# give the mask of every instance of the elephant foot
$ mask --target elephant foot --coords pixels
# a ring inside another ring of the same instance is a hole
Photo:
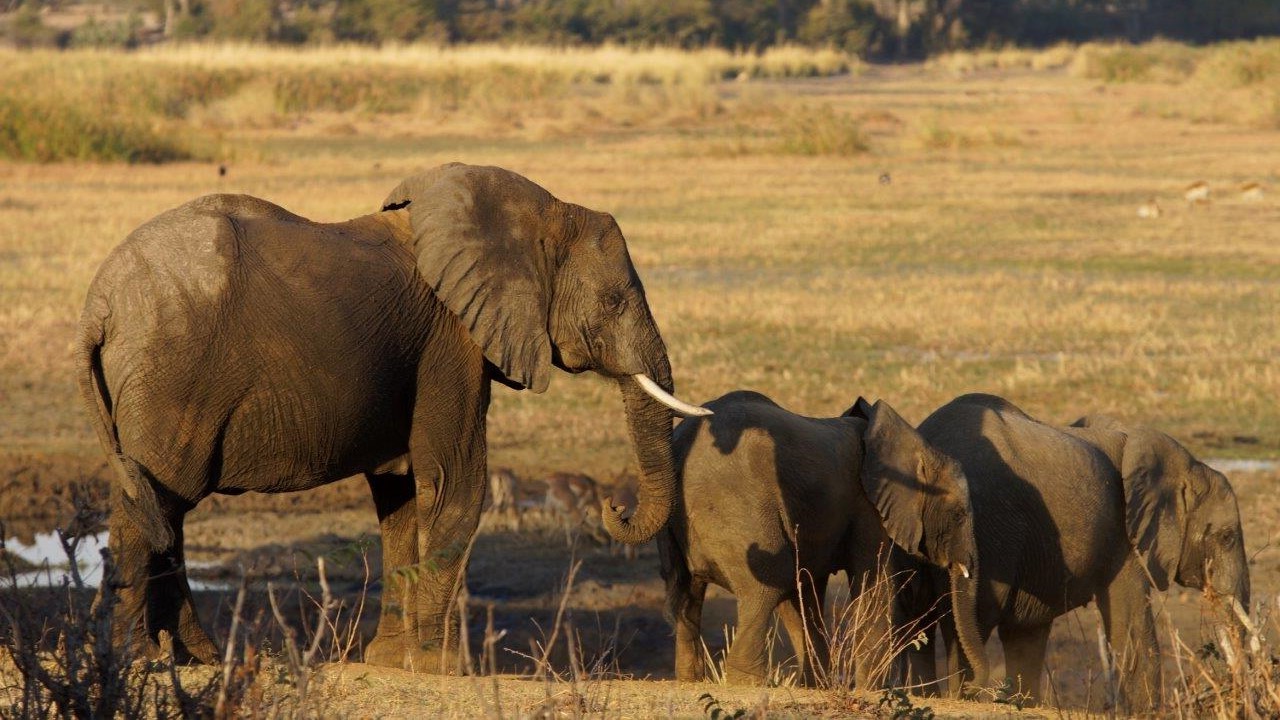
[[[179,629],[178,641],[174,645],[174,656],[176,661],[181,663],[214,665],[222,663],[222,654],[217,646],[198,623],[183,624]]]
[[[406,664],[406,655],[402,635],[377,635],[364,650],[363,661],[368,664],[385,667],[404,668]]]
[[[749,686],[761,686],[765,685],[767,679],[763,669],[758,668],[748,669],[737,668],[728,664],[725,669],[725,675],[726,683],[730,685]]]
[[[676,673],[676,677],[677,681],[682,682],[699,683],[705,681],[705,676],[704,669],[700,663],[696,666],[677,666]]]
[[[412,648],[406,647],[403,635],[379,635],[374,638],[364,650],[363,661],[368,664],[407,670],[413,673],[455,675],[460,674],[458,653],[453,650],[442,651],[439,645],[432,646],[427,644]]]

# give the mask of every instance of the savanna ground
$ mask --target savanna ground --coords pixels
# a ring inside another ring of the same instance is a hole
[[[84,480],[101,497],[106,471],[76,395],[70,351],[84,291],[104,255],[141,221],[202,193],[239,192],[265,197],[314,220],[338,220],[369,212],[405,176],[450,160],[508,166],[564,199],[613,213],[622,227],[668,346],[680,396],[701,402],[738,388],[756,389],[802,414],[834,416],[860,395],[885,398],[914,422],[962,392],[1004,394],[1037,417],[1065,423],[1091,411],[1155,425],[1227,468],[1240,498],[1256,600],[1272,605],[1280,586],[1280,553],[1270,542],[1280,526],[1274,466],[1239,461],[1280,458],[1280,48],[1262,43],[1197,52],[1169,45],[1140,52],[1102,48],[957,56],[914,67],[866,67],[832,54],[798,55],[768,64],[717,54],[553,53],[523,49],[459,52],[194,49],[137,55],[4,53],[0,109],[36,117],[88,88],[76,129],[123,116],[125,129],[199,159],[156,164],[0,162],[0,518],[20,540],[67,520],[71,484]],[[529,714],[550,702],[556,712],[635,716],[704,714],[698,696],[709,691],[727,708],[756,708],[767,694],[771,714],[877,713],[876,701],[785,688],[745,691],[671,683],[672,653],[653,548],[629,563],[582,539],[571,553],[562,533],[518,534],[484,530],[474,547],[468,585],[477,643],[492,605],[499,671],[529,673],[530,641],[549,638],[573,557],[584,561],[565,606],[585,660],[602,659],[585,684],[430,678],[357,665],[324,669],[323,712],[350,715]],[[214,498],[188,517],[187,547],[206,580],[254,577],[249,605],[263,608],[263,580],[315,589],[312,556],[326,554],[336,593],[351,602],[360,597],[366,556],[377,579],[376,523],[362,480],[348,480],[308,494]],[[560,374],[544,396],[496,389],[489,422],[490,466],[512,466],[535,497],[538,478],[555,469],[579,470],[608,481],[630,464],[620,402],[608,382]],[[1050,644],[1056,714],[1103,707],[1095,611],[1089,607],[1059,621]],[[1198,593],[1178,589],[1157,600],[1164,626],[1194,649],[1205,643]],[[193,101],[149,98],[150,111],[128,104],[129,86],[150,77],[188,78]],[[234,591],[199,592],[205,623],[225,635]],[[733,603],[722,594],[710,603],[706,643],[718,655]],[[941,713],[981,715],[1013,708],[920,700]],[[1183,187],[1202,179],[1214,190],[1210,205],[1184,202]],[[573,674],[561,641],[553,657],[564,678]],[[1262,200],[1246,200],[1239,191],[1247,181],[1262,184]],[[1155,200],[1161,217],[1140,219],[1136,209]],[[370,637],[375,601],[360,627]]]

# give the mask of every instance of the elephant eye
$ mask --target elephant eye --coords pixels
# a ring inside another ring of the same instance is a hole
[[[627,303],[626,294],[619,290],[614,290],[606,293],[603,300],[603,304],[606,311],[614,315],[620,315],[626,307]]]

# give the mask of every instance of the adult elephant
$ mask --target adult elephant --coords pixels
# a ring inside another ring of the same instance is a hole
[[[670,443],[672,411],[697,412],[673,398],[669,361],[621,232],[611,216],[562,202],[524,177],[500,168],[448,164],[406,180],[386,199],[382,211],[342,223],[318,224],[260,199],[241,195],[208,195],[160,215],[135,230],[103,263],[90,288],[80,328],[78,370],[81,392],[119,479],[113,492],[110,539],[122,585],[115,613],[117,642],[130,638],[152,652],[160,632],[169,631],[178,655],[214,663],[217,648],[198,623],[183,567],[183,516],[210,493],[302,491],[358,473],[366,475],[380,521],[384,547],[384,588],[378,632],[364,654],[367,662],[432,671],[450,669],[450,603],[465,570],[465,551],[477,526],[486,485],[486,420],[491,380],[543,393],[553,365],[572,373],[591,369],[618,382],[644,480],[638,505],[629,519],[606,503],[602,520],[613,537],[632,544],[648,540],[667,520],[675,486]]]
[[[876,687],[888,679],[895,660],[888,651],[903,639],[891,640],[894,611],[891,600],[896,581],[885,562],[893,546],[944,569],[951,579],[961,618],[961,636],[979,669],[986,663],[972,618],[977,561],[964,476],[958,465],[931,447],[887,403],[859,401],[840,418],[810,418],[791,413],[761,394],[738,390],[706,404],[716,415],[688,420],[676,427],[674,445],[681,486],[669,525],[658,537],[669,614],[676,628],[676,675],[681,681],[701,681],[704,671],[700,629],[703,598],[709,582],[727,588],[738,598],[738,624],[725,669],[730,683],[758,683],[767,680],[766,636],[773,611],[778,610],[806,675],[827,671],[827,633],[821,625],[828,575],[845,569],[854,597],[873,587],[864,621],[856,630],[860,640],[855,672],[859,687]]]
[[[979,582],[977,620],[984,641],[998,627],[1009,677],[1022,690],[1038,695],[1048,637],[1054,618],[1096,600],[1119,671],[1120,688],[1131,707],[1150,708],[1161,700],[1161,675],[1156,630],[1149,598],[1152,588],[1165,591],[1171,579],[1186,587],[1207,590],[1248,607],[1250,583],[1236,498],[1226,477],[1196,459],[1172,437],[1148,428],[1128,425],[1100,416],[1082,418],[1070,427],[1050,426],[1031,417],[1006,400],[991,395],[973,394],[959,397],[930,415],[919,427],[922,436],[960,463],[968,479],[982,573]],[[963,659],[951,653],[952,661],[963,668]]]

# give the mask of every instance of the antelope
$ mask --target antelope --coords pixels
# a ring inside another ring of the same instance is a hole
[[[1184,190],[1184,197],[1189,204],[1194,205],[1207,205],[1211,199],[1211,194],[1209,184],[1204,181],[1197,181],[1187,186]]]
[[[517,530],[520,526],[519,489],[519,481],[517,475],[509,468],[502,467],[491,470],[489,474],[489,503],[488,512],[508,518],[512,521]]]
[[[552,515],[562,518],[567,539],[571,538],[571,532],[575,527],[585,525],[589,535],[602,542],[606,539],[601,516],[601,495],[597,481],[584,474],[559,471],[552,474],[545,479],[547,487],[543,508]]]

